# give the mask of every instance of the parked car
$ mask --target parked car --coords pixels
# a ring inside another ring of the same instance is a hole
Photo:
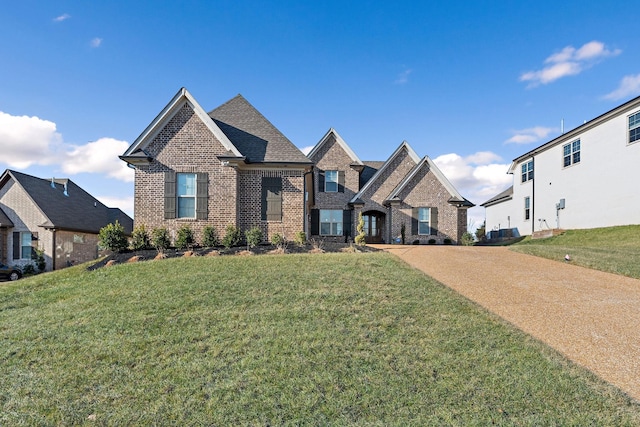
[[[0,280],[10,280],[12,281],[20,279],[22,276],[22,271],[19,269],[14,267],[10,267],[0,263]]]

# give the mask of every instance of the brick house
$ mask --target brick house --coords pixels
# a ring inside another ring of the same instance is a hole
[[[240,94],[207,114],[190,93],[183,87],[120,158],[135,168],[134,212],[136,225],[144,224],[148,229],[166,227],[174,240],[179,228],[186,224],[193,230],[197,241],[201,243],[203,227],[213,225],[221,236],[229,224],[243,230],[256,226],[261,228],[266,240],[276,232],[290,239],[297,233],[304,230],[305,173],[311,172],[312,162]]]
[[[118,208],[108,208],[69,179],[44,179],[7,169],[0,177],[0,264],[23,266],[34,263],[35,249],[43,250],[47,271],[53,270],[95,259],[98,255],[98,233],[101,228],[117,220],[124,228],[126,234],[132,234],[133,220]]]
[[[420,158],[407,142],[403,142],[385,162],[362,162],[334,129],[330,129],[307,156],[316,166],[313,175],[313,195],[309,204],[311,235],[340,241],[349,240],[355,235],[358,215],[362,213],[365,224],[366,241],[372,243],[382,242],[393,243],[401,236],[404,225],[406,243],[417,241],[427,244],[430,239],[442,244],[446,238],[457,244],[466,230],[467,209],[474,205],[460,195],[429,157]]]
[[[135,222],[148,228],[167,227],[174,240],[178,229],[186,223],[195,233],[196,241],[201,242],[203,227],[213,225],[221,236],[229,223],[244,231],[258,225],[267,240],[276,232],[290,240],[302,230],[310,237],[344,241],[353,238],[359,211],[367,221],[368,242],[392,242],[405,224],[407,241],[419,240],[425,244],[430,238],[442,243],[447,238],[456,244],[466,229],[466,208],[474,206],[459,194],[428,157],[420,159],[405,141],[386,162],[362,162],[336,132],[331,128],[307,157],[298,149],[240,94],[207,114],[186,89],[182,88],[120,158],[135,169]]]

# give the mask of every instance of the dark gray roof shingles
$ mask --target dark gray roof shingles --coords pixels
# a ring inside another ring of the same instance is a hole
[[[243,97],[238,95],[227,102],[208,113],[217,125],[249,163],[294,163],[311,164],[310,160],[287,138]]]
[[[118,208],[109,208],[78,186],[71,180],[56,180],[52,186],[52,181],[39,178],[15,171],[9,171],[40,208],[49,220],[48,226],[54,226],[55,228],[96,233],[103,227],[117,219],[124,228],[126,234],[131,234],[133,227],[133,219]],[[67,197],[64,193],[64,181],[67,183]]]

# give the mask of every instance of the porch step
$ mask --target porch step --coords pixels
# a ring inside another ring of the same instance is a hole
[[[540,239],[547,238],[559,235],[564,234],[565,230],[563,229],[550,229],[546,230],[543,230],[537,231],[533,233],[531,238],[534,239]]]

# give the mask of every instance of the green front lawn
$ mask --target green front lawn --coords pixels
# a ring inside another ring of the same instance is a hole
[[[461,425],[640,425],[640,405],[546,347],[386,253],[352,254],[202,257],[127,264],[86,272],[80,266],[0,285],[0,425]]]
[[[546,258],[563,261],[566,254],[570,254],[571,263],[586,267],[640,279],[640,225],[625,226],[591,229],[569,230],[561,235],[544,239],[533,240],[529,237],[511,246],[512,250]]]

